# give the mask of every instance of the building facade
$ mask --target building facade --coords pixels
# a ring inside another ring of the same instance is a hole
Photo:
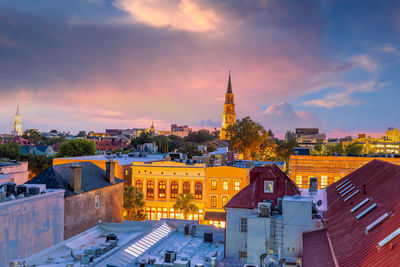
[[[0,162],[0,183],[5,182],[12,182],[17,184],[18,185],[22,184],[28,181],[29,175],[28,166],[28,162],[20,162],[16,163],[12,162]]]
[[[290,158],[290,178],[301,188],[309,188],[310,178],[317,178],[318,184],[318,188],[324,188],[375,159],[376,159],[400,165],[400,158],[386,158],[364,157],[334,156],[299,156],[292,155]]]
[[[227,91],[225,95],[225,99],[223,115],[222,126],[220,133],[220,139],[223,140],[228,140],[227,133],[227,128],[232,125],[234,125],[236,121],[236,117],[234,99],[234,95],[232,89],[230,71],[229,73],[229,77]]]

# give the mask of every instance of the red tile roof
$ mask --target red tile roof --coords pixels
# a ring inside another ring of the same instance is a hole
[[[296,194],[300,194],[299,188],[297,186],[279,167],[274,164],[267,167],[256,167],[252,169],[250,173],[251,179],[251,183],[234,196],[232,198],[225,206],[225,208],[239,208],[252,209],[257,208],[258,203],[267,200],[273,200],[275,206],[277,203],[277,199],[286,196],[292,196]],[[264,193],[264,180],[274,180],[274,193]]]
[[[303,234],[303,243],[308,245],[303,248],[303,265],[307,267],[326,267],[335,266],[334,260],[332,256],[331,251],[325,229],[309,232]]]
[[[327,196],[328,210],[323,214],[327,224],[326,230],[328,238],[332,245],[333,257],[336,259],[339,266],[400,266],[400,235],[394,238],[387,244],[380,247],[378,243],[395,231],[400,228],[400,166],[378,160],[374,160],[326,188]],[[314,256],[307,259],[309,264],[317,264],[320,260],[318,255],[323,252],[323,247],[315,247]],[[386,213],[391,215],[379,224],[367,234],[365,232],[366,228]],[[363,212],[374,203],[378,206],[364,216],[357,220],[356,216]],[[312,246],[312,242],[317,242],[318,237],[310,238],[304,241],[304,250],[308,250],[308,246]],[[353,213],[350,210],[367,198],[370,198],[368,202]],[[343,200],[357,191],[361,190],[346,202]],[[341,184],[346,181],[350,182],[347,185],[340,187]],[[352,186],[349,189],[345,190],[348,186]],[[346,194],[342,198],[341,194]],[[353,185],[355,188],[351,189]]]

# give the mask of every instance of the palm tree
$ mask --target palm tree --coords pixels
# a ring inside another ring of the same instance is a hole
[[[127,211],[127,220],[135,220],[142,221],[146,219],[146,215],[144,212],[144,208],[145,204],[144,197],[143,193],[138,189],[132,186],[125,186],[124,189],[124,199],[123,206],[126,211]]]
[[[194,199],[194,197],[191,193],[187,194],[182,194],[181,192],[177,198],[176,202],[173,206],[174,210],[178,211],[184,214],[184,218],[187,219],[189,214],[193,214],[198,212],[199,208],[194,204],[192,203]]]

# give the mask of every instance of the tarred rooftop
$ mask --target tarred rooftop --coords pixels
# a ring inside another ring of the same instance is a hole
[[[385,244],[378,244],[400,228],[400,166],[378,160],[374,160],[326,188],[328,208],[324,215],[327,225],[326,232],[320,232],[316,234],[308,233],[304,235],[304,255],[308,255],[303,260],[304,266],[326,266],[320,255],[326,255],[326,247],[329,246],[332,255],[324,257],[328,260],[330,256],[336,261],[338,266],[400,266],[400,235],[395,236]],[[367,227],[372,227],[369,231],[365,231]],[[378,224],[379,218],[383,218]],[[359,205],[358,209],[354,210]]]

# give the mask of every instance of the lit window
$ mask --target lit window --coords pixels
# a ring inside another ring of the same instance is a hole
[[[324,188],[328,185],[328,177],[326,176],[321,176],[321,187]]]
[[[222,206],[225,206],[228,201],[228,197],[227,196],[223,196],[222,199]]]
[[[272,181],[264,181],[264,193],[273,193],[274,191],[273,185],[274,187],[274,182]]]
[[[247,232],[247,218],[240,218],[240,232]]]
[[[239,251],[239,257],[240,259],[245,258],[247,258],[247,252],[245,251]]]
[[[240,189],[240,180],[235,180],[234,183],[234,189],[235,191],[239,191]]]
[[[334,182],[338,181],[339,179],[340,181],[340,177],[336,177],[338,176],[334,177]]]
[[[160,181],[162,182],[159,182],[159,189],[158,187],[159,198],[165,198],[166,194],[165,195],[166,189],[166,183],[164,181]]]
[[[137,189],[141,191],[142,191],[143,185],[142,181],[141,180],[137,180],[135,184]]]
[[[100,202],[99,195],[96,195],[95,198],[95,206],[97,209],[100,208]]]
[[[178,183],[174,181],[174,182],[171,183],[171,198],[177,198],[178,192]]]
[[[128,170],[125,170],[125,175],[128,176],[129,172]]]
[[[150,198],[154,198],[154,183],[152,181],[148,181],[150,182],[147,182],[147,197]]]
[[[185,195],[190,193],[190,184],[188,182],[184,182],[183,185],[183,194]]]
[[[296,184],[301,187],[302,185],[302,176],[301,175],[297,175],[296,178]]]
[[[211,207],[216,207],[217,205],[217,197],[215,196],[211,196]]]
[[[228,182],[229,181],[225,180],[223,182],[223,190],[227,191],[228,189]]]
[[[202,199],[202,184],[199,182],[198,181],[195,185],[195,199]]]
[[[216,180],[212,180],[211,183],[211,190],[217,190],[217,181]]]

